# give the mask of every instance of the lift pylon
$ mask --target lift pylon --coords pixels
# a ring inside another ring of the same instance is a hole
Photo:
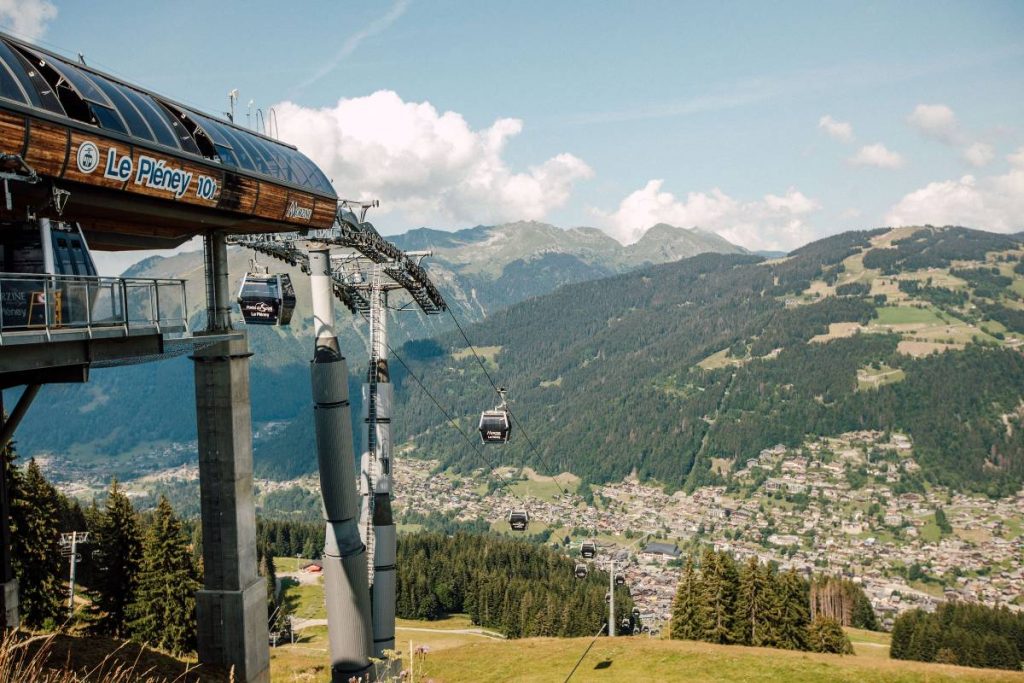
[[[327,230],[236,237],[233,242],[301,268],[311,276],[315,329],[320,330],[326,322],[317,317],[324,310],[325,283],[329,282],[331,293],[353,313],[367,316],[370,326],[370,362],[363,390],[363,420],[366,427],[366,447],[360,467],[361,503],[358,524],[352,523],[349,497],[341,488],[342,471],[327,477],[336,484],[328,485],[325,470],[336,466],[333,456],[327,460],[321,443],[321,423],[317,421],[318,448],[328,532],[325,560],[341,558],[341,567],[325,574],[328,604],[328,625],[334,676],[354,674],[369,656],[382,657],[384,650],[395,648],[395,619],[397,538],[391,505],[392,483],[392,461],[390,427],[392,392],[388,367],[387,319],[389,308],[389,292],[404,291],[411,301],[394,310],[419,310],[429,316],[447,311],[447,304],[420,263],[430,252],[404,252],[383,238],[365,218],[365,211],[378,203],[342,201],[333,227]],[[372,628],[372,645],[363,656],[355,656],[361,649],[366,626]],[[362,591],[369,582],[371,608],[363,606]],[[328,511],[328,486],[336,487],[331,496],[341,501]],[[344,384],[344,373],[336,374],[330,385]],[[340,350],[330,322],[333,348],[340,358]],[[318,381],[314,359],[314,397],[317,401]],[[357,555],[363,563],[361,571],[352,564]],[[333,584],[348,581],[344,591]],[[358,540],[350,533],[357,526],[359,531]],[[317,357],[322,355],[318,332]],[[333,427],[344,431],[350,424]],[[368,619],[364,616],[366,608],[373,615]],[[325,427],[323,438],[331,440]],[[332,531],[337,540],[332,548]],[[360,210],[358,219],[352,208]]]

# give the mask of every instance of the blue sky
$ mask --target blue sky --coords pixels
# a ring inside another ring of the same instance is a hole
[[[281,134],[319,162],[344,197],[376,197],[383,203],[375,222],[387,233],[424,225],[450,229],[529,217],[563,226],[593,225],[629,242],[657,220],[712,229],[750,248],[789,248],[838,230],[899,223],[959,223],[1001,231],[1024,230],[1024,2],[777,3],[586,2],[202,2],[148,3],[0,0],[3,24],[66,54],[83,53],[89,63],[159,92],[213,112],[225,111],[229,89],[240,90],[239,122],[250,99],[277,111]]]

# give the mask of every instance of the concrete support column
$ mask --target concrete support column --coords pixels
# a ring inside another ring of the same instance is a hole
[[[329,271],[329,249],[309,251],[312,310],[316,337],[311,373],[315,428],[324,517],[326,525],[323,565],[332,683],[346,683],[354,678],[360,680],[370,673],[372,648],[372,629],[366,548],[360,536],[358,524],[359,509],[347,380],[347,366],[334,332],[333,301]]]
[[[194,354],[204,567],[204,589],[197,592],[197,643],[200,663],[234,668],[235,681],[270,683],[266,583],[257,575],[256,528],[253,482],[252,436],[247,338],[217,343]]]

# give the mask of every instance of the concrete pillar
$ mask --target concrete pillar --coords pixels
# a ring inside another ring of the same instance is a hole
[[[254,503],[251,414],[247,338],[221,342],[199,350],[194,354],[204,567],[204,589],[197,592],[197,643],[200,663],[234,669],[236,681],[270,683],[266,584],[257,574],[255,508]]]
[[[353,678],[360,680],[370,673],[372,648],[372,626],[366,548],[360,536],[358,524],[359,509],[347,380],[347,365],[341,353],[334,330],[333,303],[329,274],[329,248],[309,251],[312,310],[316,337],[311,373],[315,428],[324,517],[326,523],[323,565],[332,683],[346,683]]]

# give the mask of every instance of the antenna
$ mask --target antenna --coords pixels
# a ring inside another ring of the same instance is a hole
[[[230,110],[228,114],[229,121],[234,121],[235,107],[235,103],[239,96],[239,89],[232,89],[228,94],[229,104]]]
[[[251,129],[252,125],[251,121],[253,112],[255,105],[255,101],[251,98],[247,106],[247,111],[246,115],[247,119],[247,127]]]
[[[276,139],[278,138],[278,126],[277,117],[275,109],[272,106],[269,110],[268,115],[269,126],[267,134]]]

